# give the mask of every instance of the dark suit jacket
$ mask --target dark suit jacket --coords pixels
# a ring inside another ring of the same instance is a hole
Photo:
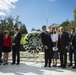
[[[3,43],[3,35],[4,37],[3,33],[0,33],[0,47],[2,47]]]
[[[21,34],[18,32],[16,36],[13,38],[12,42],[16,44],[15,46],[12,47],[16,50],[19,50],[20,48],[20,46]]]
[[[72,45],[74,48],[75,50],[76,48],[76,33],[73,37],[72,41]]]
[[[50,34],[48,32],[44,33],[46,32],[42,32],[41,35],[40,33],[41,39],[43,46],[46,45],[50,48],[52,48],[53,45]]]
[[[75,33],[72,33],[69,37],[71,43],[75,35]]]
[[[59,34],[58,39],[58,48],[61,49],[59,48],[64,49],[65,49],[67,45],[68,47],[69,43],[69,34],[65,32],[63,32],[62,35],[61,39]]]

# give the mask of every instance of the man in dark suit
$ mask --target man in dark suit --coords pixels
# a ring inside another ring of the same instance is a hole
[[[42,43],[45,51],[45,63],[44,67],[47,67],[48,61],[49,63],[49,67],[51,67],[51,65],[52,53],[53,52],[52,49],[52,44],[53,46],[50,34],[46,31],[46,27],[45,24],[42,28],[42,30],[43,30],[41,34],[40,33]]]
[[[16,26],[14,29],[15,35],[14,33],[14,37],[12,41],[12,47],[13,45],[12,50],[13,48],[12,53],[12,62],[13,60],[12,65],[15,64],[16,58],[17,55],[17,64],[15,65],[19,65],[20,61],[20,45],[21,35],[18,31],[18,28]]]
[[[76,69],[76,32],[73,37],[72,44],[72,49],[74,52],[74,66],[71,68]]]
[[[73,56],[74,50],[72,48],[72,42],[75,35],[75,28],[72,28],[70,37],[69,38],[70,43],[69,54],[69,60],[70,62],[68,66],[69,66],[69,67],[73,65],[72,60],[73,62]]]
[[[69,36],[67,32],[64,32],[64,28],[62,27],[60,27],[60,33],[58,39],[58,47],[60,54],[60,64],[62,64],[58,67],[66,68],[67,60],[67,51],[69,43]]]
[[[2,58],[2,54],[3,42],[3,35],[2,30],[3,30],[1,26],[0,29],[0,65],[2,63],[1,56]]]

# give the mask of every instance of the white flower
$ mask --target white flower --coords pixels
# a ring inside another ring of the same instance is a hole
[[[32,50],[32,47],[36,47],[36,50],[34,52],[38,53],[41,49],[42,51],[42,45],[41,40],[39,36],[40,36],[40,32],[36,32],[38,31],[34,32],[36,31],[29,33],[25,36],[25,43],[23,47],[29,51],[27,52],[32,52],[31,48]]]

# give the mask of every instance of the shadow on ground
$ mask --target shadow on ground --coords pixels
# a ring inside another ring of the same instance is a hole
[[[73,72],[75,73],[76,71],[76,69],[73,69],[68,67],[65,69],[59,68],[57,67],[53,68],[55,67],[48,68],[50,67],[44,68],[43,66],[45,65],[42,63],[28,62],[24,62],[26,63],[22,63],[19,65],[11,65],[11,63],[8,64],[10,65],[7,65],[3,66],[5,65],[0,65],[0,75],[6,74],[7,75],[32,75],[30,74],[35,75],[53,75],[50,73],[54,72],[58,73],[57,72],[62,74],[62,73],[66,72],[64,71],[70,72],[68,71]]]

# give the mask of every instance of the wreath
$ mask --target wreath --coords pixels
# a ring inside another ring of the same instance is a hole
[[[42,50],[43,45],[42,45],[40,37],[40,32],[38,31],[35,31],[28,33],[25,37],[24,39],[25,41],[23,46],[25,49],[26,50],[29,52],[34,53],[32,52],[36,53],[39,53],[40,50]]]

